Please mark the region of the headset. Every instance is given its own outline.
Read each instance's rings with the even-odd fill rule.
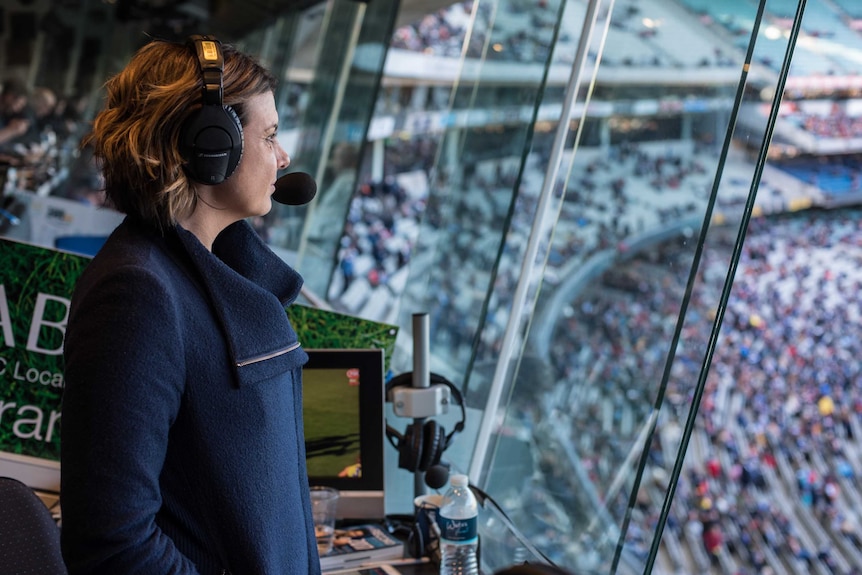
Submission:
[[[185,162],[184,168],[189,178],[200,183],[212,185],[221,183],[233,173],[239,163],[243,150],[243,129],[238,115],[232,107],[223,105],[223,74],[224,60],[219,40],[210,35],[192,35],[187,40],[187,44],[195,52],[203,82],[202,97],[202,106],[182,124],[179,142],[179,148]]]
[[[430,377],[430,385],[442,384],[449,388],[451,395],[460,407],[461,419],[447,436],[444,428],[431,418],[420,424],[415,422],[408,425],[403,435],[386,423],[386,437],[399,453],[398,467],[414,472],[419,471],[424,472],[433,466],[439,465],[442,454],[450,446],[455,435],[464,429],[466,418],[466,410],[461,392],[455,385],[442,376],[431,372]],[[412,386],[412,371],[393,377],[386,385],[386,398],[390,398],[390,393],[394,388]]]

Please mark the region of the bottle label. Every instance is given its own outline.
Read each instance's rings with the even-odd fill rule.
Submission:
[[[450,519],[442,516],[437,517],[441,532],[440,538],[449,542],[464,544],[473,543],[477,542],[477,530],[478,524],[477,517],[462,519]]]

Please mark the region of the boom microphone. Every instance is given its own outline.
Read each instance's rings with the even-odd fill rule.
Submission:
[[[283,175],[275,181],[275,191],[272,196],[273,200],[281,204],[287,205],[298,206],[306,204],[315,197],[317,189],[317,185],[313,178],[308,174],[303,172],[294,172]]]

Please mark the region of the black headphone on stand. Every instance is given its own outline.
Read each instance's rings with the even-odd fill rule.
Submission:
[[[386,437],[399,453],[398,466],[412,472],[424,472],[433,466],[440,464],[441,455],[450,446],[455,435],[464,429],[466,418],[466,410],[461,392],[455,385],[442,376],[431,372],[430,377],[430,385],[442,384],[448,387],[452,397],[460,407],[461,419],[447,436],[444,428],[433,419],[427,419],[421,424],[409,423],[403,435],[386,423]],[[393,377],[386,385],[385,396],[389,401],[391,391],[397,387],[412,387],[412,371]]]
[[[221,183],[233,173],[239,163],[243,150],[243,129],[238,115],[232,107],[223,105],[223,73],[224,61],[219,40],[212,36],[191,35],[186,42],[195,52],[203,81],[202,106],[182,124],[179,142],[179,149],[185,161],[185,169],[188,177],[197,182],[211,185]]]

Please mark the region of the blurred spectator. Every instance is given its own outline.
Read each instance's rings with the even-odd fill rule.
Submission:
[[[59,130],[58,129],[62,122],[61,118],[57,116],[56,111],[58,100],[56,94],[50,89],[46,87],[38,87],[33,90],[30,100],[30,103],[35,121],[35,127],[40,136],[44,136],[49,133],[53,134],[55,139]]]
[[[0,93],[0,145],[5,147],[17,139],[25,136],[32,127],[34,123],[29,104],[30,95],[24,83],[14,78],[10,78],[3,82],[3,87]]]

